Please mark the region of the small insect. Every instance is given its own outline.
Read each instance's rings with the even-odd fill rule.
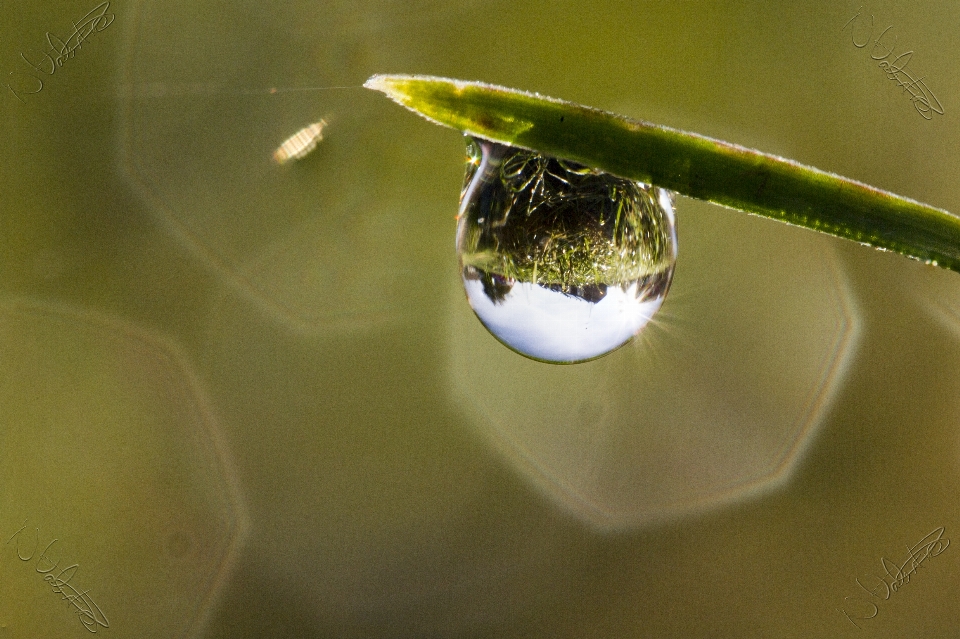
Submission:
[[[317,122],[304,127],[282,143],[273,154],[274,161],[281,165],[289,161],[303,158],[313,150],[323,138],[323,131],[328,123],[324,118]]]

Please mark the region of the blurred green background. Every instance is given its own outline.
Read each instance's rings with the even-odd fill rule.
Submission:
[[[960,213],[957,43],[960,8],[938,2],[578,2],[382,0],[335,2],[112,1],[100,12],[115,18],[43,75],[48,31],[64,39],[97,2],[0,2],[0,233],[0,637],[136,637],[738,637],[955,636],[960,629],[960,548],[929,556],[889,599],[869,596],[883,574],[882,557],[901,566],[924,536],[942,526],[944,540],[960,532],[960,275],[686,198],[678,198],[679,258],[674,284],[657,321],[630,345],[598,361],[564,368],[535,363],[509,351],[483,330],[464,300],[454,252],[454,219],[463,173],[463,138],[426,122],[358,86],[373,73],[422,73],[498,83],[571,100],[772,152]],[[890,27],[885,40],[938,98],[945,112],[926,121],[860,43]],[[277,167],[270,156],[283,139],[322,117],[329,122],[322,144],[303,160]]]

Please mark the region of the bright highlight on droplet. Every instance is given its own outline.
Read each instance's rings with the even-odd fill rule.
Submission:
[[[275,162],[281,165],[288,161],[300,159],[312,152],[323,138],[323,131],[328,123],[324,118],[319,121],[311,124],[298,131],[279,146],[273,154],[273,158]]]
[[[555,363],[574,363],[599,357],[625,344],[645,326],[660,307],[669,288],[676,260],[677,242],[672,195],[668,190],[617,177],[571,162],[488,141],[468,138],[466,173],[458,218],[457,247],[467,299],[484,326],[507,347],[534,359]]]

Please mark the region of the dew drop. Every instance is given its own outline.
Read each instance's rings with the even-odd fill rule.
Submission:
[[[574,163],[518,148],[468,137],[466,172],[458,216],[457,249],[468,302],[484,326],[507,347],[530,358],[551,363],[573,363],[596,358],[615,350],[636,335],[659,309],[671,283],[676,258],[677,244],[672,192],[615,176]]]

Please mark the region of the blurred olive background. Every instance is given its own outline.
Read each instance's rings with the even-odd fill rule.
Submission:
[[[869,596],[883,575],[882,558],[903,565],[911,548],[939,526],[948,540],[960,532],[960,275],[686,198],[678,198],[679,260],[672,290],[656,322],[629,346],[592,363],[556,368],[511,353],[483,330],[463,298],[454,251],[454,219],[463,172],[463,140],[459,133],[430,124],[358,86],[374,72],[422,73],[488,81],[556,96],[769,151],[960,213],[958,34],[960,9],[947,3],[887,1],[857,3],[390,0],[257,3],[210,0],[116,0],[96,11],[114,18],[36,85],[48,31],[64,39],[97,2],[0,2],[0,128],[0,638],[113,636],[122,637],[717,637],[956,636],[960,628],[960,548],[932,556],[888,599]],[[936,94],[945,112],[926,121],[860,44],[890,26],[885,45],[914,54],[907,68]],[[329,122],[322,144],[305,159],[277,167],[270,154],[288,136],[323,117]]]

